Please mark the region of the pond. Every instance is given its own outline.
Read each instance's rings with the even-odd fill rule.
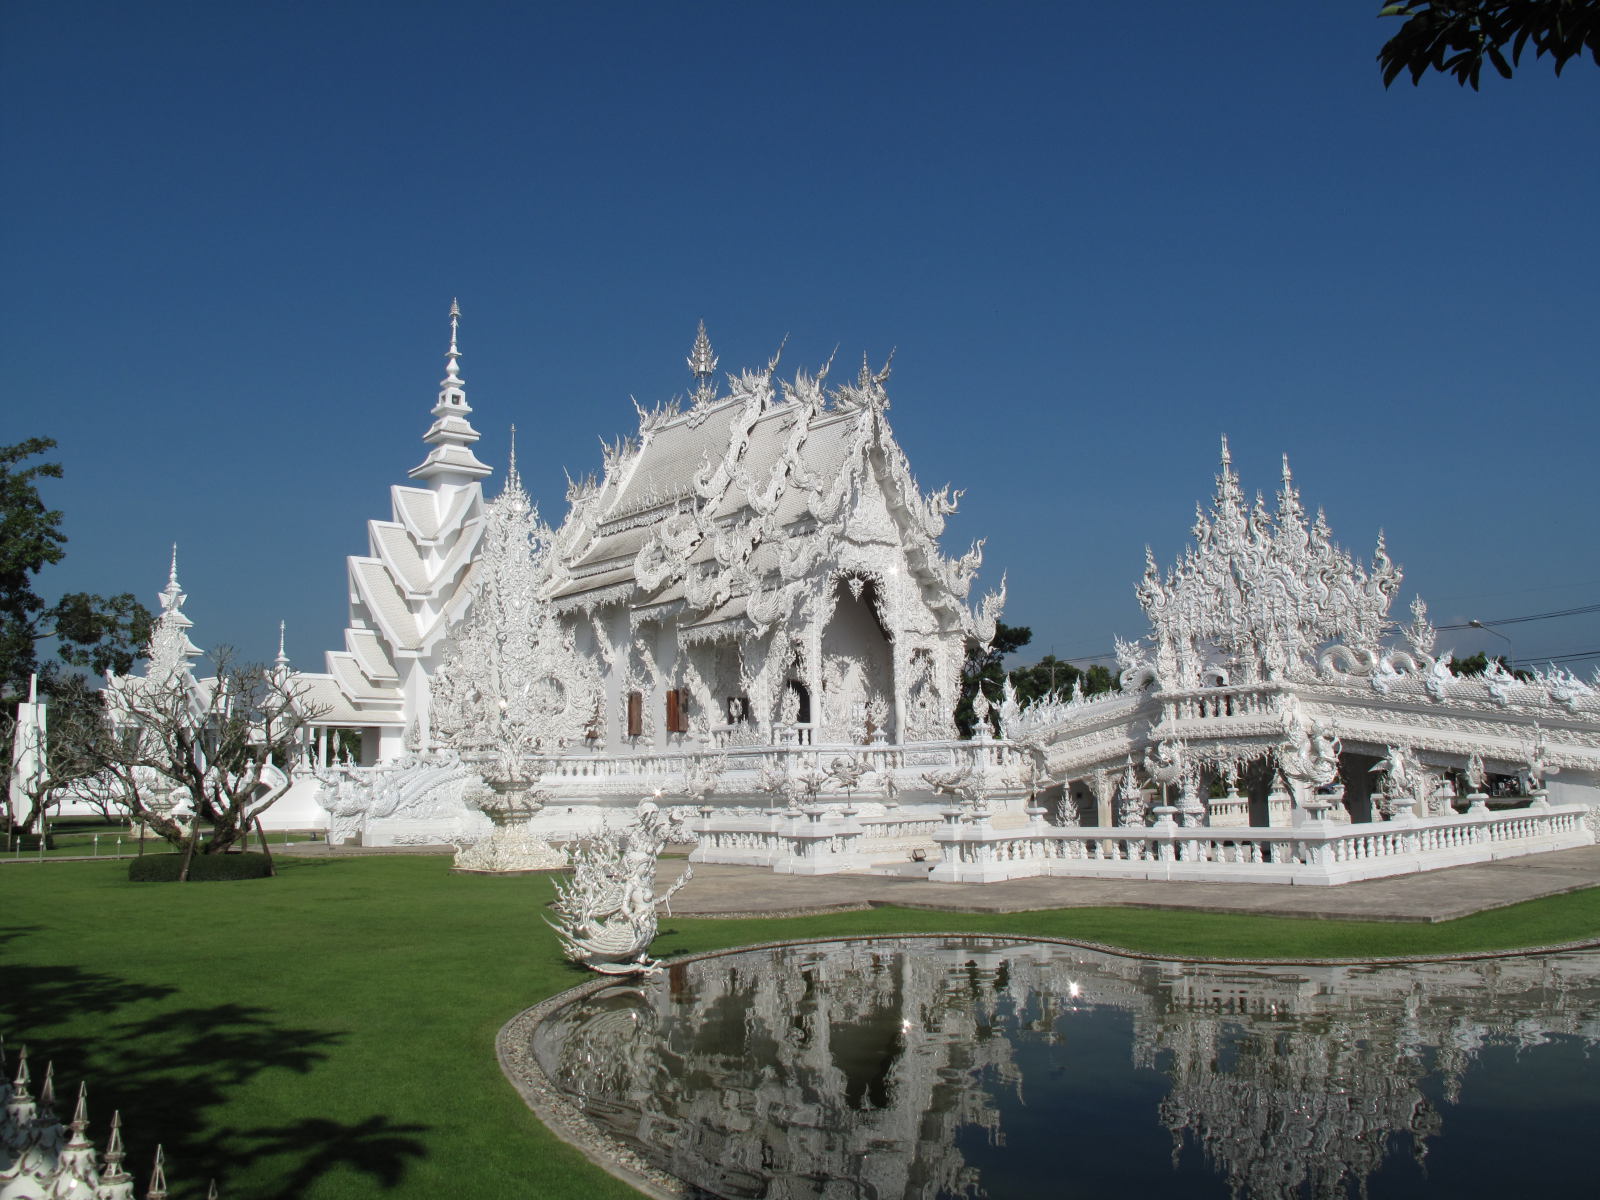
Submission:
[[[1593,1139],[1600,1128],[1600,951],[1405,965],[1341,966],[1237,966],[1131,959],[1059,944],[997,939],[908,937],[758,949],[677,964],[653,980],[608,986],[556,1009],[532,1029],[530,1051],[551,1085],[610,1138],[701,1194],[728,1197],[1101,1197],[1463,1197],[1587,1193],[1593,1182]]]

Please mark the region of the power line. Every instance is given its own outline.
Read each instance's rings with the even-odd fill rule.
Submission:
[[[1510,624],[1515,624],[1591,613],[1600,611],[1600,603],[1567,609],[1489,621],[1476,621],[1458,624],[1452,624],[1435,626],[1440,630],[1460,630],[1482,626],[1489,627]]]
[[[1556,655],[1544,655],[1526,658],[1515,659],[1514,662],[1532,665],[1545,662],[1552,663],[1595,657],[1600,657],[1600,648],[1588,651],[1567,653]]]

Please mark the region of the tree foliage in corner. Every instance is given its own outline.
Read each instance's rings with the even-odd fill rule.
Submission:
[[[1410,72],[1414,86],[1429,70],[1454,75],[1459,84],[1477,89],[1485,59],[1502,77],[1510,78],[1525,49],[1531,44],[1537,57],[1550,56],[1557,76],[1569,60],[1587,53],[1600,66],[1600,0],[1447,0],[1443,2],[1393,3],[1383,5],[1378,16],[1404,19],[1398,32],[1388,40],[1377,55],[1386,88],[1403,72]]]
[[[962,688],[955,712],[955,720],[961,737],[971,737],[976,727],[974,701],[980,686],[991,703],[999,703],[1005,676],[1004,657],[1031,642],[1031,627],[1013,626],[997,621],[995,636],[987,647],[975,641],[969,643],[962,673]],[[991,726],[995,720],[991,713]]]
[[[1036,663],[1006,672],[1003,663],[1004,657],[1031,642],[1031,629],[997,622],[995,638],[987,649],[975,643],[970,645],[963,671],[963,689],[955,714],[958,728],[963,737],[971,737],[976,729],[976,719],[973,705],[979,686],[996,709],[990,711],[989,720],[992,735],[999,733],[997,708],[1002,698],[1005,681],[1009,678],[1021,703],[1028,704],[1052,695],[1070,696],[1080,684],[1084,695],[1094,695],[1116,690],[1119,681],[1116,673],[1097,663],[1086,670],[1049,654]]]
[[[107,598],[87,593],[70,593],[49,606],[34,589],[38,572],[62,559],[66,537],[60,528],[62,512],[45,507],[37,481],[63,475],[59,462],[26,462],[53,449],[57,443],[47,438],[34,438],[0,448],[0,699],[12,700],[26,695],[28,676],[40,669],[37,643],[55,636],[62,662],[100,674],[108,670],[127,673],[150,637],[152,614],[129,592]],[[53,692],[63,685],[66,672],[52,662],[41,671],[46,691]]]

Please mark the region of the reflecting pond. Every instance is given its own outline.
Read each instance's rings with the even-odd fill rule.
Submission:
[[[1393,966],[1244,967],[1130,959],[1054,944],[998,939],[942,938],[840,942],[748,951],[675,965],[654,980],[611,986],[559,1009],[535,1028],[531,1050],[551,1082],[610,1136],[705,1194],[728,1197],[1273,1197],[1452,1197],[1589,1194],[1600,1113],[1600,951]]]

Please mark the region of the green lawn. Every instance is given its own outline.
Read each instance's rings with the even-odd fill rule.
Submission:
[[[498,1027],[523,1007],[586,978],[564,961],[537,911],[552,895],[549,878],[450,876],[445,857],[283,860],[279,879],[188,885],[127,883],[125,862],[0,867],[0,1024],[13,1064],[16,1045],[26,1041],[39,1061],[54,1056],[63,1093],[89,1079],[91,1134],[102,1146],[112,1107],[123,1109],[133,1164],[144,1173],[158,1138],[166,1144],[174,1197],[199,1197],[214,1176],[226,1200],[275,1196],[564,1197],[592,1200],[634,1194],[546,1133],[499,1074],[492,1047]],[[782,938],[930,931],[1063,936],[1176,955],[1299,957],[1441,953],[1553,943],[1600,935],[1600,888],[1438,925],[1349,923],[1116,909],[1073,909],[999,916],[889,909],[782,920],[664,920],[655,952],[669,956]]]
[[[65,857],[130,855],[139,853],[140,839],[136,833],[130,835],[126,822],[107,821],[91,818],[64,818],[50,822],[48,842],[42,857]],[[40,837],[35,833],[0,841],[0,858],[40,858]],[[276,831],[268,834],[269,844],[274,849],[286,842],[303,842],[312,839],[308,831]],[[175,852],[169,844],[153,834],[144,838],[144,854]],[[249,845],[256,848],[256,838],[252,835]]]

